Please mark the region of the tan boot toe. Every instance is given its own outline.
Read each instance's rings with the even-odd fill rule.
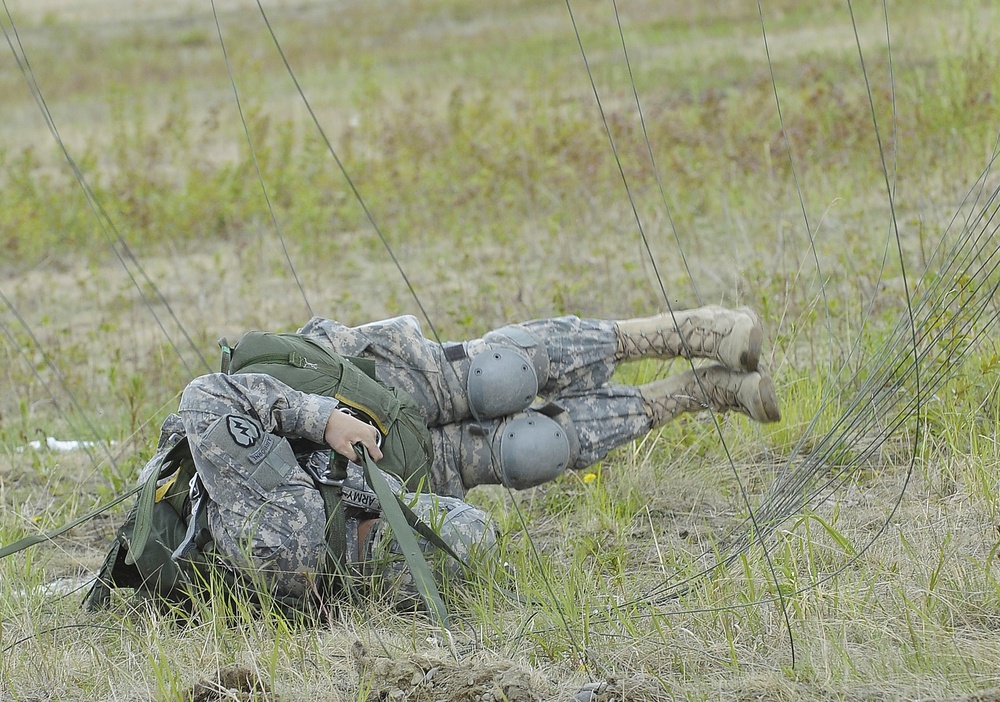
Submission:
[[[742,383],[738,393],[739,403],[745,409],[744,413],[756,421],[763,423],[771,423],[780,421],[781,417],[779,402],[773,381],[769,375],[757,373],[751,373]]]
[[[692,370],[642,386],[639,390],[656,427],[686,412],[694,412],[710,409],[717,412],[737,411],[760,423],[773,423],[781,419],[779,402],[773,381],[768,374],[734,370],[721,365],[713,365]]]
[[[763,339],[763,329],[756,314],[750,308],[744,307],[734,313],[734,319],[732,329],[720,342],[715,358],[728,367],[735,370],[756,371],[758,368]]]

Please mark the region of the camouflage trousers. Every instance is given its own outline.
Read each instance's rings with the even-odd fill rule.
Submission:
[[[615,369],[616,335],[613,321],[582,318],[571,316],[534,320],[503,328],[478,339],[462,342],[463,354],[449,353],[456,345],[426,339],[415,316],[403,316],[351,328],[332,320],[315,316],[300,330],[340,354],[368,358],[376,361],[376,374],[385,384],[402,389],[415,398],[431,431],[435,454],[432,470],[432,489],[442,494],[463,496],[462,465],[490,462],[494,439],[516,415],[483,421],[475,420],[470,410],[466,384],[470,366],[476,355],[503,345],[516,345],[524,332],[536,343],[521,347],[535,366],[541,399],[557,404],[564,412],[556,417],[575,445],[571,468],[582,469],[602,459],[614,448],[646,434],[653,424],[637,388],[631,386],[608,384]],[[531,415],[539,410],[528,409],[520,415]]]

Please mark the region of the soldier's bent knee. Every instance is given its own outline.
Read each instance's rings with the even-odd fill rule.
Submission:
[[[511,325],[487,333],[482,340],[487,348],[472,359],[466,388],[470,407],[475,418],[482,420],[513,414],[529,407],[536,397],[538,390],[547,380],[549,360],[545,347],[527,330],[517,325]]]
[[[503,426],[499,441],[499,459],[501,484],[511,488],[521,490],[548,482],[558,476],[569,466],[572,456],[571,443],[563,427],[557,422],[542,414],[532,413],[514,418]]]

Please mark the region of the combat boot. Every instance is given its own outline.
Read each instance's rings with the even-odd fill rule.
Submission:
[[[694,309],[661,314],[652,317],[615,321],[617,337],[617,361],[626,361],[649,357],[656,358],[694,357],[713,359],[734,370],[755,371],[758,366],[763,334],[758,318],[749,308],[731,310],[718,306],[708,306]]]
[[[717,412],[738,411],[759,422],[766,423],[779,421],[781,417],[778,399],[770,376],[756,372],[740,372],[718,365],[695,369],[641,386],[639,390],[655,427],[659,426],[686,412],[695,412],[710,409]]]

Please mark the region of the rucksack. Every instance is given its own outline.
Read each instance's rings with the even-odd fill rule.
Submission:
[[[191,602],[192,591],[210,580],[241,589],[240,574],[211,556],[209,532],[203,512],[195,509],[199,481],[186,437],[180,437],[173,446],[161,446],[143,472],[147,477],[133,506],[119,530],[84,604],[92,610],[108,606],[113,588],[133,588],[138,594],[163,602],[182,605]],[[416,404],[411,397],[376,380],[372,361],[339,356],[304,335],[249,332],[232,348],[224,339],[219,341],[223,351],[222,371],[228,373],[265,373],[300,391],[331,396],[377,426],[383,435],[381,448],[383,455],[378,468],[399,477],[408,489],[414,490],[426,484],[433,458],[429,433]],[[327,520],[328,556],[323,575],[327,586],[333,588],[344,556],[344,514],[337,485],[316,483],[323,496]],[[278,605],[296,611],[309,606],[305,601],[278,599]],[[331,476],[346,468],[346,458],[339,467],[331,464]],[[250,586],[242,594],[254,595]]]
[[[140,488],[139,495],[121,527],[116,532],[114,541],[85,601],[87,608],[93,611],[109,605],[112,588],[131,588],[141,595],[168,603],[182,603],[192,595],[186,586],[194,580],[193,576],[198,569],[195,558],[201,554],[189,554],[193,557],[184,564],[171,557],[187,535],[191,504],[190,484],[195,475],[194,465],[186,437],[182,437],[170,450],[159,452],[153,459],[158,465],[147,465],[153,471]]]
[[[344,356],[332,352],[310,337],[294,333],[281,334],[253,331],[245,334],[231,350],[222,340],[223,353],[222,370],[227,373],[265,373],[300,391],[337,398],[342,406],[349,407],[377,426],[382,434],[380,469],[401,478],[409,491],[427,488],[433,453],[430,436],[421,412],[414,399],[401,390],[387,386],[376,379],[374,361]]]

